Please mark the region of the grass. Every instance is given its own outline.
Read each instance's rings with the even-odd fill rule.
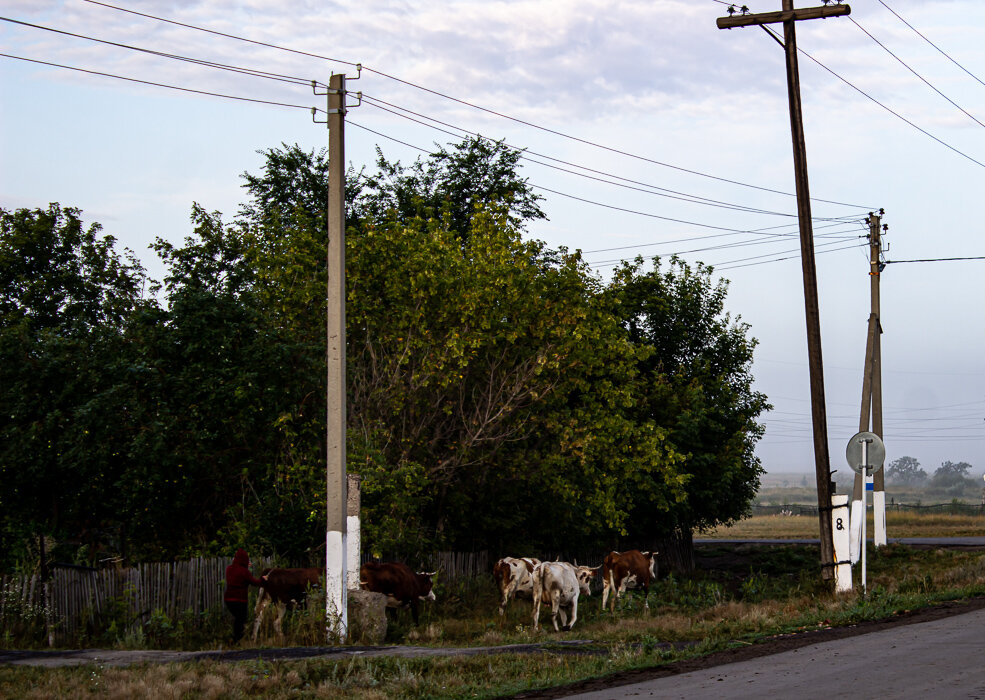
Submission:
[[[702,572],[690,578],[665,577],[650,588],[650,612],[644,615],[638,594],[620,600],[615,616],[601,610],[597,595],[581,601],[578,624],[571,633],[532,632],[529,602],[515,602],[500,621],[491,580],[439,586],[439,603],[426,607],[420,627],[414,628],[404,613],[392,625],[389,641],[440,646],[471,646],[590,639],[593,643],[576,654],[560,647],[543,653],[417,658],[394,657],[233,663],[205,662],[113,668],[96,665],[58,669],[0,666],[0,697],[46,698],[83,696],[224,698],[231,697],[384,699],[388,698],[489,698],[577,681],[641,667],[651,667],[779,634],[881,618],[946,600],[985,594],[985,558],[975,551],[915,550],[894,544],[869,556],[869,596],[835,596],[818,580],[816,546],[757,547],[702,546]],[[292,622],[292,634],[308,635],[303,618]]]

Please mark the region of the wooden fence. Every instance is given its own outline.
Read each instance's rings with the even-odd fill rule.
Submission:
[[[225,568],[231,561],[227,558],[198,558],[185,561],[141,564],[131,568],[90,569],[83,567],[56,567],[46,586],[38,576],[0,576],[0,623],[6,626],[14,616],[45,615],[60,636],[73,636],[89,622],[99,625],[110,619],[123,619],[128,626],[141,625],[154,613],[159,612],[171,619],[190,612],[200,616],[222,610]],[[492,567],[488,553],[439,552],[431,558],[430,568],[440,571],[439,580],[445,582],[489,575]],[[259,559],[253,561],[255,574],[271,564],[268,560]],[[41,608],[46,597],[49,602],[46,611]]]

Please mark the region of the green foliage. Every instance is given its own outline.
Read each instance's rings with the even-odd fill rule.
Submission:
[[[502,141],[493,141],[478,136],[467,138],[450,151],[441,146],[424,161],[417,159],[409,168],[387,160],[377,148],[377,171],[369,175],[350,173],[349,179],[354,185],[347,194],[348,206],[347,219],[352,222],[379,222],[391,219],[407,224],[416,219],[423,221],[434,220],[463,240],[469,236],[478,212],[496,209],[502,210],[508,228],[521,229],[526,221],[547,218],[537,203],[541,199],[518,173],[519,163],[522,153],[508,146]]]
[[[348,470],[362,475],[363,545],[371,553],[423,562],[436,548],[506,550],[610,546],[622,538],[650,538],[730,521],[742,515],[757,486],[760,467],[753,453],[766,398],[751,390],[752,338],[723,311],[726,289],[704,266],[626,264],[604,285],[575,254],[523,238],[525,222],[543,217],[538,198],[518,171],[520,154],[502,143],[474,137],[406,167],[379,156],[374,174],[351,172],[347,188],[347,320]],[[0,564],[11,566],[28,551],[22,541],[43,531],[87,541],[86,557],[126,550],[129,558],[158,559],[184,554],[227,552],[232,543],[301,564],[322,557],[325,512],[325,422],[326,154],[284,145],[267,151],[262,172],[243,175],[248,199],[232,223],[196,204],[190,213],[193,232],[181,245],[159,240],[154,247],[168,270],[152,298],[143,298],[143,270],[94,225],[84,231],[76,209],[3,212],[0,246],[0,390],[6,412],[0,419],[0,525],[5,535]]]
[[[126,352],[125,330],[130,317],[147,307],[142,299],[143,271],[129,253],[117,254],[112,237],[100,237],[97,223],[84,229],[78,210],[51,204],[47,209],[0,211],[0,404],[4,407],[0,422],[0,517],[5,534],[76,532],[97,526],[113,515],[115,503],[110,493],[123,465],[120,452],[126,427],[104,415],[107,404],[117,403],[115,361]],[[5,537],[0,544],[0,566],[10,566],[19,541]]]
[[[748,337],[749,327],[724,312],[727,282],[713,282],[711,268],[698,264],[695,268],[673,257],[665,270],[658,257],[646,272],[642,258],[618,268],[606,296],[613,314],[626,329],[630,341],[639,348],[637,395],[641,397],[634,411],[637,422],[650,421],[666,431],[668,444],[685,456],[678,467],[687,496],[672,503],[668,516],[638,534],[669,534],[677,530],[687,533],[732,522],[746,514],[756,493],[763,470],[753,450],[764,429],[754,421],[769,406],[764,395],[752,389],[751,367],[756,340]],[[641,511],[633,521],[646,522]]]

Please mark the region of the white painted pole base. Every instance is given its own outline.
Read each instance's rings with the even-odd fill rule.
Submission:
[[[886,495],[884,491],[873,491],[873,498],[874,534],[874,543],[875,547],[886,546],[888,542],[887,538],[886,521]]]
[[[328,531],[326,537],[326,579],[325,584],[327,633],[330,641],[345,642],[347,635],[347,593],[346,578],[347,548],[346,533],[335,531]]]
[[[865,515],[864,504],[864,500],[860,500],[851,502],[850,529],[850,560],[853,565],[859,562],[861,549],[860,545],[862,534],[862,519]]]
[[[347,564],[347,586],[348,590],[352,590],[359,589],[360,585],[359,577],[361,544],[360,535],[360,517],[351,515],[347,517],[347,546],[346,550]]]
[[[845,494],[834,494],[831,499],[832,511],[831,510],[832,524],[834,557],[835,589],[837,593],[850,592],[853,586],[850,559],[851,538],[850,511],[848,506],[849,496]]]

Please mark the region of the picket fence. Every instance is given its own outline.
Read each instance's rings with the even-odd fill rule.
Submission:
[[[14,616],[20,616],[33,609],[37,615],[45,615],[59,635],[73,636],[88,623],[99,624],[110,618],[124,618],[127,626],[140,625],[155,613],[174,619],[183,614],[205,615],[223,609],[224,570],[231,561],[227,558],[197,558],[185,561],[141,564],[130,568],[89,569],[82,567],[55,567],[46,586],[38,576],[0,576],[0,619],[6,626]],[[445,581],[488,575],[491,565],[488,552],[440,552],[431,557],[429,565]],[[271,563],[259,557],[253,561],[255,573]],[[45,598],[49,602],[45,610],[41,609]]]

